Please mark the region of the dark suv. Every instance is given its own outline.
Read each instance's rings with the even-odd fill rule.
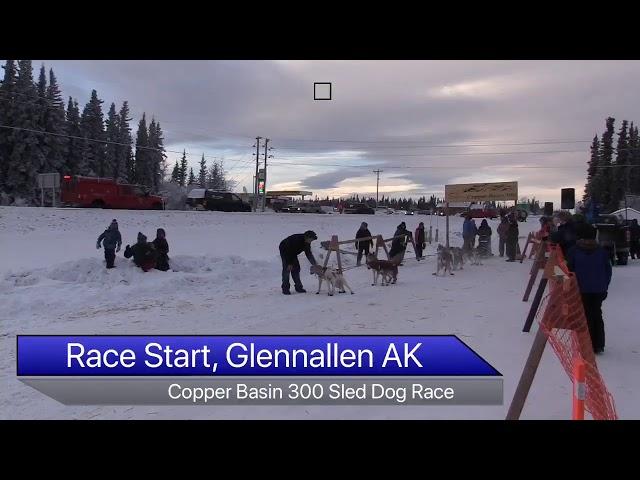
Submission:
[[[203,203],[204,208],[208,210],[228,212],[251,212],[252,210],[251,206],[245,202],[237,195],[230,192],[206,190]]]
[[[344,214],[375,214],[375,210],[364,203],[358,204],[351,204],[344,209]]]
[[[626,222],[622,221],[615,215],[608,214],[598,216],[595,226],[597,230],[597,239],[599,244],[608,251],[613,265],[627,265],[630,249],[630,229]]]

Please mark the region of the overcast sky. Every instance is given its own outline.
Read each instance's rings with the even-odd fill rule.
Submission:
[[[143,111],[161,121],[167,150],[187,151],[195,172],[201,155],[222,158],[231,177],[251,191],[255,166],[252,146],[257,135],[272,139],[268,189],[296,188],[310,190],[317,195],[375,194],[375,168],[381,168],[380,190],[386,194],[413,196],[443,194],[445,183],[518,180],[521,196],[535,196],[541,200],[559,202],[559,188],[574,187],[581,198],[591,138],[602,131],[606,116],[616,117],[616,132],[622,119],[640,122],[640,61],[59,61],[45,60],[46,68],[53,67],[66,96],[72,95],[83,106],[94,87],[105,102],[105,114],[110,102],[128,100],[137,119]],[[313,82],[332,82],[332,101],[313,101]],[[168,152],[171,166],[178,155]]]

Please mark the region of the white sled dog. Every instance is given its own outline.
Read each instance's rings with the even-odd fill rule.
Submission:
[[[328,295],[332,297],[337,286],[339,293],[346,293],[345,288],[352,294],[354,293],[344,277],[344,275],[337,270],[332,268],[323,267],[318,265],[312,265],[309,272],[318,276],[318,290],[315,294],[320,294],[321,286],[323,281],[327,282]]]
[[[452,268],[453,256],[450,248],[442,246],[440,243],[437,248],[437,270],[432,274],[438,276],[441,270],[443,270],[443,276],[448,271],[450,275],[454,275]]]
[[[481,258],[482,260],[482,255],[480,250],[477,246],[469,251],[465,252],[467,257],[470,261],[471,265],[482,265]]]

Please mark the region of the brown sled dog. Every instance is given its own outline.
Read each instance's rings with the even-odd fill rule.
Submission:
[[[368,254],[366,260],[366,266],[373,271],[373,281],[372,286],[377,285],[378,277],[382,276],[381,286],[397,283],[398,265],[392,261],[386,260],[380,260],[373,254]]]

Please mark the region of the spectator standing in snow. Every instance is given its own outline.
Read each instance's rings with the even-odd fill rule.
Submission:
[[[515,262],[518,248],[519,227],[515,215],[509,215],[509,224],[507,232],[506,242],[506,246],[507,262]]]
[[[491,255],[491,240],[492,230],[488,223],[486,219],[482,219],[481,225],[478,229],[478,247],[482,256],[487,256]]]
[[[394,234],[394,238],[389,253],[390,260],[398,265],[402,265],[402,263],[406,249],[406,245],[408,236],[412,234],[407,230],[405,222],[401,222],[398,226]]]
[[[109,226],[98,238],[96,248],[100,249],[102,243],[104,247],[104,255],[106,263],[106,268],[110,269],[115,267],[114,263],[115,259],[115,253],[120,251],[122,242],[121,235],[118,229],[118,223],[114,218]]]
[[[168,243],[166,239],[166,231],[162,228],[158,228],[157,231],[156,239],[152,242],[154,246],[157,253],[156,270],[166,271],[170,269],[168,256],[169,248]]]
[[[474,248],[475,244],[475,238],[477,234],[477,227],[474,221],[470,215],[467,215],[463,224],[463,249],[468,252]]]
[[[551,222],[548,217],[542,216],[539,221],[540,223],[540,230],[536,231],[535,237],[537,240],[542,241],[548,240],[551,233]]]
[[[594,353],[603,353],[605,344],[605,335],[602,311],[602,303],[607,298],[608,290],[612,275],[612,267],[608,252],[596,242],[596,229],[587,223],[579,225],[576,231],[577,240],[575,245],[569,249],[567,257],[568,268],[575,273],[582,299],[584,309],[592,342]]]
[[[307,258],[312,265],[318,265],[311,250],[311,242],[317,239],[317,235],[313,231],[309,230],[302,234],[294,234],[282,240],[279,245],[279,249],[282,262],[282,293],[286,295],[290,295],[290,283],[289,276],[293,278],[296,292],[301,293],[306,293],[300,279],[300,264],[297,257],[300,253],[304,252]]]
[[[425,227],[423,222],[420,222],[418,226],[415,231],[414,239],[416,250],[416,257],[418,261],[424,258],[423,253],[424,248],[426,248],[426,244]]]
[[[509,226],[509,222],[507,216],[502,216],[500,224],[497,228],[497,232],[499,237],[499,257],[503,257],[505,252],[505,248]]]
[[[153,243],[148,243],[146,236],[139,232],[137,238],[137,243],[132,247],[128,245],[125,247],[124,258],[133,258],[134,263],[144,271],[146,272],[151,269],[155,268],[156,264],[157,253]]]
[[[557,227],[556,231],[550,234],[550,241],[559,245],[565,258],[570,248],[574,246],[576,242],[575,226],[570,214],[564,211],[560,211],[554,218],[554,223],[556,223]]]
[[[361,260],[363,255],[369,255],[370,247],[373,247],[373,240],[371,239],[360,241],[357,239],[371,237],[372,235],[368,229],[368,225],[366,222],[362,222],[361,225],[356,234],[356,240],[355,244],[357,251],[357,266],[361,266]]]

